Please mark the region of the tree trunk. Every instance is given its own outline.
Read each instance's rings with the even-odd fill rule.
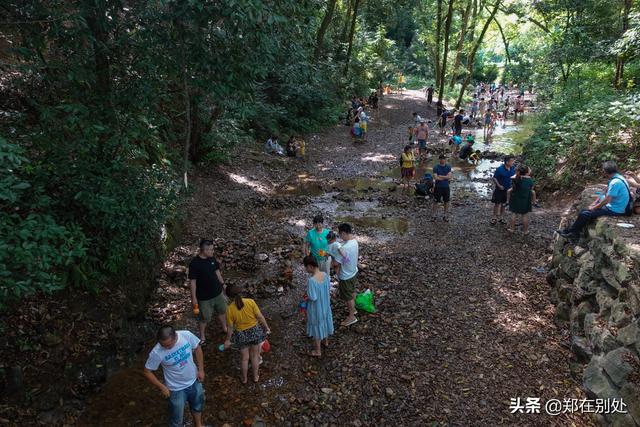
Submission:
[[[467,6],[465,10],[463,15],[461,27],[460,34],[455,50],[456,50],[456,54],[453,67],[453,73],[452,77],[450,81],[450,88],[454,87],[457,76],[456,70],[460,64],[464,43],[468,26],[469,17],[471,13],[472,7],[475,0],[468,0]]]
[[[348,73],[348,69],[349,65],[353,42],[353,39],[356,25],[358,8],[361,0],[355,0],[352,15],[351,27],[350,30],[348,44],[347,54],[343,76],[347,77]]]
[[[447,15],[445,23],[444,34],[444,46],[443,50],[442,63],[440,73],[439,83],[438,98],[438,104],[442,105],[443,94],[444,88],[444,83],[446,72],[447,58],[451,23],[453,12],[453,6],[454,0],[449,0],[449,3]]]
[[[508,40],[507,40],[502,27],[498,20],[494,16],[494,21],[496,24],[498,28],[502,38],[505,50],[506,60],[507,58],[507,63],[510,63],[511,59],[510,60],[509,45]]]
[[[614,82],[614,86],[617,90],[620,88],[623,76],[625,61],[624,54],[620,54],[616,59],[616,66]],[[633,0],[625,0],[624,3],[623,15],[622,24],[622,35],[628,30],[629,26],[629,14],[632,7]]]
[[[439,87],[440,71],[440,44],[442,21],[442,0],[437,0],[436,34],[435,51],[435,87],[437,88]]]
[[[187,176],[189,163],[189,158],[191,135],[191,129],[192,125],[191,120],[191,101],[189,93],[188,81],[188,77],[186,68],[186,64],[183,64],[183,86],[184,93],[186,129],[183,156],[183,165],[184,183],[185,189],[188,188],[188,180]]]
[[[317,33],[315,52],[314,50],[314,61],[318,60],[322,52],[324,39],[325,34],[331,22],[335,8],[336,0],[329,0],[328,3],[326,12]]]
[[[343,48],[343,44],[347,42],[347,38],[352,10],[353,0],[346,0],[348,4],[343,27],[340,36],[336,49],[336,58],[342,58]]]
[[[101,97],[101,101],[106,106],[110,106],[111,85],[110,64],[108,53],[107,42],[106,18],[107,13],[104,2],[98,2],[86,1],[84,4],[86,8],[83,14],[89,29],[92,35],[92,42],[94,61],[94,69],[96,78],[95,93]]]
[[[474,62],[477,51],[491,22],[494,18],[498,10],[500,4],[500,0],[496,0],[496,3],[490,15],[486,21],[478,38],[476,39],[471,52],[468,59],[467,70],[466,76],[461,88],[458,98],[457,97],[455,108],[459,108],[467,86],[468,85],[472,75]]]

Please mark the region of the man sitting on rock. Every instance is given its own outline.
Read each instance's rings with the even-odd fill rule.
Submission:
[[[573,224],[568,228],[556,231],[563,237],[578,237],[583,228],[587,225],[590,220],[603,216],[620,216],[625,214],[630,201],[630,191],[627,183],[623,176],[618,173],[618,169],[616,163],[612,161],[603,162],[603,170],[609,179],[607,192],[605,196],[601,196],[591,204],[589,208],[581,211]]]

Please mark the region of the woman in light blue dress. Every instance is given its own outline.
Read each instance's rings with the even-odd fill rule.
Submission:
[[[306,256],[303,262],[306,270],[310,275],[307,285],[307,323],[306,327],[307,335],[314,338],[314,348],[308,355],[315,357],[321,357],[321,343],[328,347],[328,337],[334,333],[333,319],[330,302],[330,280],[328,275],[320,270],[317,262],[313,256]]]

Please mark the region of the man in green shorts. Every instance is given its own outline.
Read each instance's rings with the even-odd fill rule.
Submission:
[[[201,341],[200,345],[206,344],[205,335],[206,326],[211,320],[213,315],[217,315],[220,321],[224,333],[227,333],[226,314],[227,302],[223,292],[224,288],[224,283],[217,260],[213,257],[213,241],[204,239],[200,243],[200,250],[198,255],[194,257],[189,266],[189,275],[192,303],[194,310],[198,317]]]
[[[346,303],[348,311],[348,316],[341,324],[341,326],[348,326],[357,322],[355,304],[355,298],[357,286],[359,246],[357,241],[352,233],[352,228],[350,224],[342,223],[338,229],[340,238],[343,242],[341,249],[345,255],[340,260],[336,260],[341,264],[338,277],[339,281],[338,289],[339,293],[339,298]]]

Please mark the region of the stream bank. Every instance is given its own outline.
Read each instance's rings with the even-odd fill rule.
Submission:
[[[552,286],[552,298],[556,305],[556,319],[568,326],[571,336],[571,348],[575,356],[571,362],[573,376],[580,381],[593,399],[622,399],[629,413],[616,413],[600,416],[599,421],[604,425],[627,426],[640,426],[640,244],[640,221],[637,216],[624,217],[602,217],[590,225],[585,236],[577,241],[568,240],[558,236],[555,241],[549,281]],[[572,221],[579,210],[587,207],[593,201],[595,192],[606,192],[606,185],[587,187],[569,211],[563,222]],[[630,224],[634,228],[624,228],[620,225]]]

